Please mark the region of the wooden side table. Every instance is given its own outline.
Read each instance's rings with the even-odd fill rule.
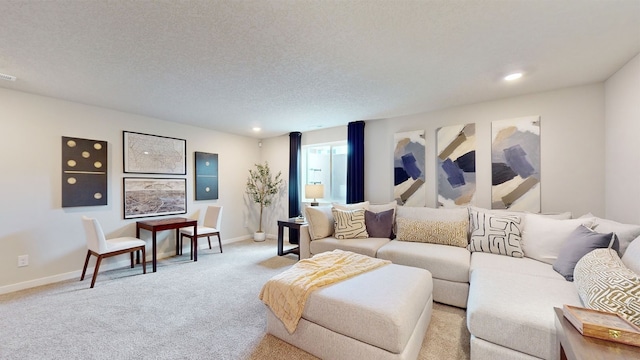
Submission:
[[[582,335],[564,316],[562,308],[554,308],[556,315],[555,324],[560,355],[560,360],[576,360],[599,359],[605,360],[620,359],[640,359],[640,347],[633,346],[599,339]]]
[[[278,220],[278,243],[277,252],[279,256],[282,256],[291,253],[298,254],[298,260],[300,256],[299,251],[299,246],[285,251],[283,248],[284,236],[284,227],[290,228],[290,231],[299,231],[300,227],[307,224],[307,222],[295,222],[296,218],[290,218],[286,220]]]

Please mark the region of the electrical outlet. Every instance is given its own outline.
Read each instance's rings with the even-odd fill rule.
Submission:
[[[18,257],[18,267],[24,267],[29,265],[29,256],[27,255],[21,255],[19,256]]]

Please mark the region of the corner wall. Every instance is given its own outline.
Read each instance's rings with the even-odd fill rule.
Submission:
[[[606,217],[624,223],[640,224],[640,80],[640,53],[630,61],[605,82],[606,139],[605,160],[606,164],[605,171],[606,186],[605,190],[606,200]]]
[[[0,293],[12,291],[78,276],[86,254],[86,244],[80,217],[86,215],[98,218],[108,237],[135,236],[135,220],[123,220],[122,199],[122,177],[144,175],[124,174],[122,168],[122,130],[187,139],[187,214],[181,216],[203,218],[206,205],[217,204],[224,206],[223,220],[221,232],[224,241],[248,237],[252,230],[244,227],[254,225],[249,221],[252,213],[243,202],[247,170],[261,158],[257,139],[228,134],[131,114],[0,88],[0,108],[2,112],[2,129],[0,133],[0,164],[3,172],[0,181],[1,200],[0,217]],[[108,141],[108,206],[61,208],[61,136],[66,136]],[[193,189],[194,150],[219,154],[219,200],[195,202]],[[167,231],[158,234],[158,254],[173,254],[175,247],[173,232]],[[29,266],[17,268],[17,256],[29,254]],[[143,231],[141,235],[151,249],[151,242],[149,232]]]

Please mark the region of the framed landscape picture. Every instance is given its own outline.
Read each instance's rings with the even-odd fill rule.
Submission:
[[[123,178],[124,218],[126,219],[186,213],[186,179],[182,178]]]
[[[152,135],[133,132],[123,131],[123,164],[125,173],[157,174],[176,175],[186,175],[186,140],[182,139]]]

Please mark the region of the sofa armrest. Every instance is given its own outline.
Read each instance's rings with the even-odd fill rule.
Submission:
[[[299,232],[299,245],[300,259],[305,259],[311,257],[310,249],[310,245],[311,239],[309,231],[309,225],[301,225]]]

